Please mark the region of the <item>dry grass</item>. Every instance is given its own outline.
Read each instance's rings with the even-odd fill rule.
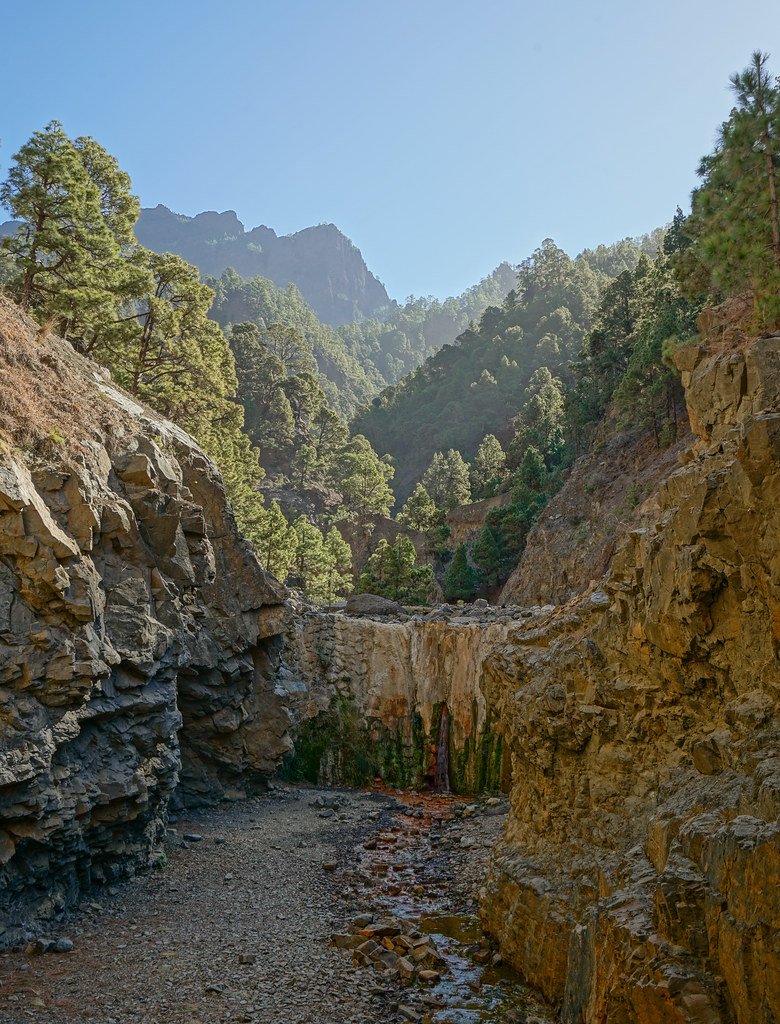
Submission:
[[[91,373],[91,364],[77,355],[68,343],[43,331],[11,301],[0,295],[0,448],[15,449],[42,461],[69,459],[78,453],[92,462],[88,440],[103,441],[107,436],[124,434],[129,425],[127,418],[99,392]]]

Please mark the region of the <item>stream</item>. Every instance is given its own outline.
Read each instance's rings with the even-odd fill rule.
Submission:
[[[464,804],[464,798],[441,794],[411,793],[398,796],[403,809],[390,827],[379,832],[364,845],[351,879],[353,888],[377,917],[398,920],[408,933],[430,936],[441,958],[440,979],[417,996],[418,1018],[428,1024],[472,1024],[504,1021],[519,1024],[540,1024],[556,1019],[504,961],[481,927],[474,888],[485,865],[487,852],[503,820],[504,802],[496,798]],[[487,814],[492,816],[487,841],[479,835]]]

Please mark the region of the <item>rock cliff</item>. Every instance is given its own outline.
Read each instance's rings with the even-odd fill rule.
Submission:
[[[516,567],[503,587],[498,599],[499,604],[565,603],[604,575],[618,547],[630,530],[652,522],[655,512],[654,496],[660,483],[679,466],[679,456],[691,446],[692,436],[683,413],[678,424],[680,439],[669,448],[659,449],[651,433],[610,432],[603,442],[574,463],[562,488],[549,502],[530,532],[527,544]]]
[[[233,211],[201,213],[194,217],[180,216],[161,204],[154,208],[143,209],[135,230],[140,243],[157,252],[174,252],[198,266],[204,275],[220,276],[229,266],[245,277],[264,276],[281,288],[294,284],[322,322],[335,326],[370,317],[394,305],[380,281],[368,270],[360,250],[332,224],[313,226],[289,235],[278,236],[273,229],[262,226],[247,231]]]
[[[483,916],[510,961],[561,1010],[565,1024],[765,1024],[780,1019],[780,740],[778,643],[780,630],[780,334],[748,342],[719,328],[717,316],[703,319],[701,343],[676,353],[697,442],[659,490],[644,526],[629,532],[601,585],[508,638],[485,657],[482,685],[489,707],[500,718],[510,744],[513,776],[510,818],[484,891]]]
[[[425,615],[357,616],[310,611],[295,618],[288,636],[285,660],[307,702],[304,715],[308,720],[296,741],[296,770],[313,781],[365,782],[376,774],[396,787],[435,783],[437,753],[441,748],[453,790],[468,793],[501,788],[506,784],[508,763],[503,738],[479,688],[483,659],[518,626],[543,614],[541,609],[490,609],[475,605],[456,611],[445,606]]]
[[[13,941],[37,921],[57,914],[91,883],[112,880],[154,861],[170,798],[188,804],[213,800],[232,788],[264,780],[291,746],[289,696],[275,679],[280,637],[288,622],[284,591],[261,567],[238,533],[216,469],[190,437],[113,388],[105,373],[55,338],[45,336],[10,303],[0,298],[0,941]]]

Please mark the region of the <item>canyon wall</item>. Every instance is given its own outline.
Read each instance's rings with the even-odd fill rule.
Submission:
[[[446,743],[451,788],[464,793],[500,788],[506,784],[508,763],[501,729],[487,707],[479,685],[485,655],[509,636],[513,629],[541,614],[540,609],[507,609],[501,611],[474,606],[456,610],[445,607],[426,615],[360,616],[309,611],[297,617],[289,633],[285,661],[308,696],[310,723],[301,730],[295,747],[301,773],[313,780],[359,782],[378,774],[391,785],[434,784],[438,742]],[[352,745],[363,762],[346,770],[343,748]],[[341,718],[333,718],[333,709],[341,707]],[[447,719],[444,728],[441,722],[444,707]]]
[[[116,879],[154,861],[170,798],[189,805],[216,800],[232,789],[263,782],[292,744],[289,731],[296,694],[276,677],[282,633],[289,623],[283,588],[264,571],[238,533],[217,470],[190,437],[118,392],[102,370],[53,337],[46,338],[17,309],[0,298],[0,777],[0,944],[17,940],[39,921],[57,914],[93,882]]]
[[[565,1024],[769,1024],[780,1019],[780,668],[780,334],[748,342],[710,317],[702,321],[702,343],[676,352],[696,442],[648,505],[644,525],[628,533],[603,582],[497,645],[484,661],[482,685],[490,710],[501,720],[512,751],[511,813],[484,890],[483,920],[519,972],[561,1010]]]

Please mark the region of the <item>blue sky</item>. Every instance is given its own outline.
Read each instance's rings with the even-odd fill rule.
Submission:
[[[517,262],[549,235],[570,252],[664,224],[688,198],[699,157],[711,148],[718,125],[730,111],[729,74],[745,65],[753,48],[769,50],[780,73],[780,3],[773,0],[655,0],[641,5],[620,0],[292,0],[129,0],[32,0],[3,8],[3,59],[0,65],[0,171],[4,176],[12,152],[37,128],[57,117],[71,135],[91,134],[121,160],[145,206],[162,202],[178,212],[235,209],[248,228],[264,222],[283,234],[319,222],[334,222],[356,243],[392,295],[458,293],[504,259]]]

